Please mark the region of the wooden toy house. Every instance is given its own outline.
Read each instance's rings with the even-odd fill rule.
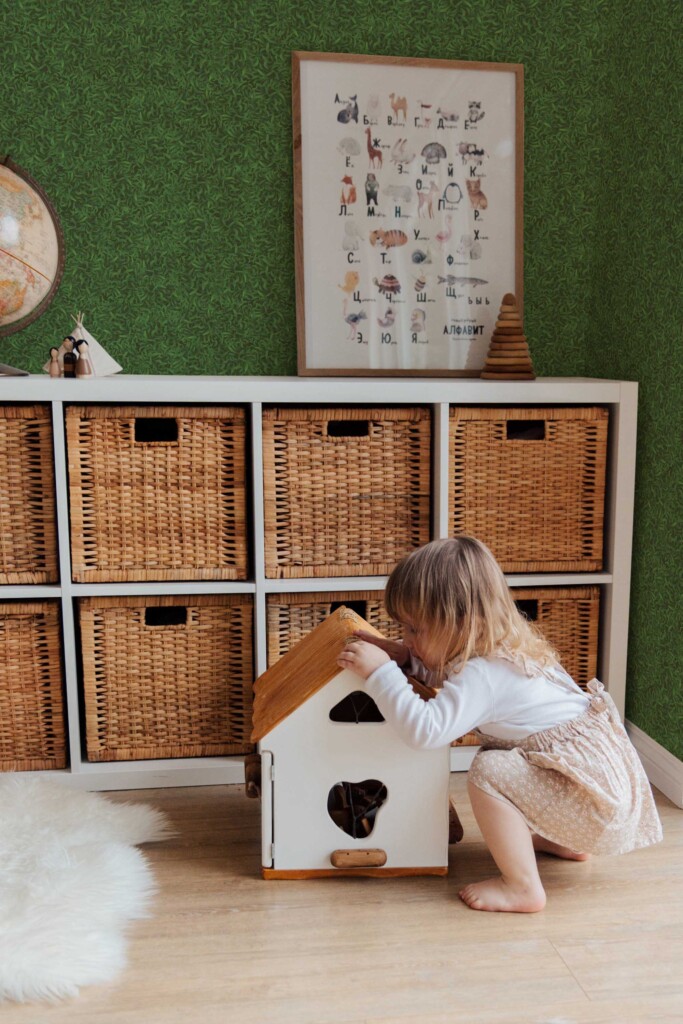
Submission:
[[[341,875],[446,875],[448,867],[448,815],[449,747],[421,752],[410,748],[383,718],[358,676],[337,666],[337,654],[356,629],[378,632],[353,611],[342,606],[319,625],[256,681],[252,740],[259,743],[262,773],[262,869],[264,878],[296,878]]]

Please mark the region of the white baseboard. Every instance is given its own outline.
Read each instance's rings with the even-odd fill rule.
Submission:
[[[624,724],[631,740],[638,753],[650,783],[658,789],[678,807],[683,809],[683,762],[650,737],[638,727],[627,720]]]
[[[461,746],[459,747],[451,747],[450,754],[450,772],[464,772],[468,770],[480,746]]]

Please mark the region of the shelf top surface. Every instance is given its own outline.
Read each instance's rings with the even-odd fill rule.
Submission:
[[[319,377],[124,375],[87,379],[53,379],[44,374],[21,377],[0,377],[0,401],[119,402],[123,401],[192,403],[203,402],[350,402],[370,404],[393,402],[503,403],[574,402],[617,402],[621,399],[625,382],[590,378],[538,378],[533,381],[487,381],[476,378]]]

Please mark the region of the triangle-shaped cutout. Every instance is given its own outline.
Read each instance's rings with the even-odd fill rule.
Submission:
[[[378,707],[374,701],[368,694],[361,691],[354,691],[346,696],[330,710],[329,717],[331,721],[347,723],[377,723],[385,721]]]

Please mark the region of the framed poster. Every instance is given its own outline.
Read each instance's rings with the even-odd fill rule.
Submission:
[[[523,65],[296,52],[293,57],[296,294],[299,374],[308,375],[479,376],[504,293],[513,292],[522,313],[523,291]]]

